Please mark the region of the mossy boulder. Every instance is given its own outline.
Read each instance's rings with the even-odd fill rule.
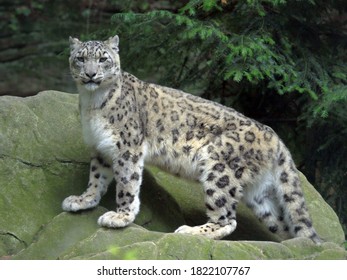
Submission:
[[[213,241],[203,237],[175,234],[171,232],[182,224],[199,224],[205,222],[203,195],[200,185],[169,174],[155,167],[147,166],[141,191],[141,210],[134,224],[126,228],[116,230],[100,228],[96,222],[98,217],[108,209],[114,209],[114,188],[110,187],[109,193],[104,197],[100,206],[95,209],[76,213],[66,213],[61,211],[61,202],[68,195],[81,193],[85,190],[88,178],[89,163],[89,153],[82,140],[78,109],[78,99],[77,95],[53,91],[47,91],[30,98],[23,98],[4,96],[0,99],[0,257],[19,259],[218,259],[346,259],[346,252],[341,246],[344,239],[343,231],[335,213],[308,182],[302,174],[301,178],[308,206],[315,226],[320,236],[327,242],[319,246],[306,239],[295,239],[282,241],[270,233],[261,225],[248,208],[241,204],[238,209],[238,229],[224,241]]]

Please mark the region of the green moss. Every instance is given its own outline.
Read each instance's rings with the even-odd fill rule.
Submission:
[[[162,233],[148,231],[136,225],[132,225],[125,228],[119,229],[108,229],[100,228],[87,238],[82,240],[72,247],[71,246],[70,250],[60,257],[64,259],[78,258],[80,256],[91,254],[95,255],[96,254],[106,252],[106,251],[112,253],[112,249],[131,245],[136,243],[140,243],[148,241],[154,241],[158,239],[162,236]]]
[[[324,200],[321,196],[309,182],[303,174],[300,174],[300,178],[302,185],[303,190],[307,204],[307,207],[313,220],[313,224],[319,235],[324,241],[334,242],[338,244],[343,244],[345,237],[344,232],[338,217],[332,208]]]
[[[157,247],[155,243],[148,241],[146,241],[141,243],[137,243],[121,247],[116,247],[112,248],[105,252],[82,256],[80,256],[76,259],[106,260],[143,260],[156,259],[157,255]]]
[[[93,210],[77,213],[62,213],[52,219],[37,235],[34,241],[27,249],[22,251],[14,257],[17,259],[57,259],[68,250],[76,243],[86,238],[94,233],[98,228],[96,221],[99,216],[105,213],[106,209],[98,208]]]
[[[158,248],[158,259],[184,260],[194,260],[211,259],[211,248],[214,241],[208,239],[203,237],[187,235],[177,234],[166,234],[157,242]]]
[[[347,255],[345,250],[341,249],[328,249],[323,251],[313,258],[315,260],[345,260],[347,259]]]

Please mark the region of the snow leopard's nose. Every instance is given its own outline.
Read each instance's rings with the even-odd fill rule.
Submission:
[[[96,76],[96,72],[86,72],[86,74],[85,72],[86,76],[90,78],[91,79],[92,79]]]
[[[84,65],[83,69],[86,76],[87,77],[92,80],[92,79],[96,77],[97,73],[98,65],[93,61],[89,60],[88,59]]]

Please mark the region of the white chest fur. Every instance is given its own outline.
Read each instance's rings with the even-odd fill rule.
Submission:
[[[112,133],[111,129],[107,129],[107,123],[103,115],[102,109],[99,109],[103,101],[106,97],[107,91],[103,90],[91,92],[89,91],[80,91],[79,97],[82,128],[83,134],[83,138],[86,145],[95,150],[100,152],[106,156],[111,158],[111,152],[113,148]]]

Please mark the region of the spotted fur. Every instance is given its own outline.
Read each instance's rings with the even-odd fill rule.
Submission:
[[[112,179],[117,181],[116,202],[117,210],[108,212],[99,218],[98,223],[102,226],[116,228],[125,226],[134,221],[140,206],[139,195],[144,163],[148,162],[161,166],[169,171],[202,182],[205,194],[205,201],[208,223],[200,226],[182,226],[175,231],[181,233],[199,234],[219,240],[236,229],[236,207],[242,199],[265,224],[270,231],[284,238],[299,236],[311,238],[315,242],[320,242],[309,216],[301,188],[297,170],[288,150],[272,129],[251,119],[232,109],[178,90],[144,82],[125,72],[121,72],[118,51],[118,37],[116,36],[104,42],[95,41],[83,42],[70,38],[71,49],[70,64],[71,72],[79,91],[80,108],[84,139],[92,151],[92,155],[88,188],[82,195],[67,197],[63,203],[63,210],[74,211],[96,207]]]

